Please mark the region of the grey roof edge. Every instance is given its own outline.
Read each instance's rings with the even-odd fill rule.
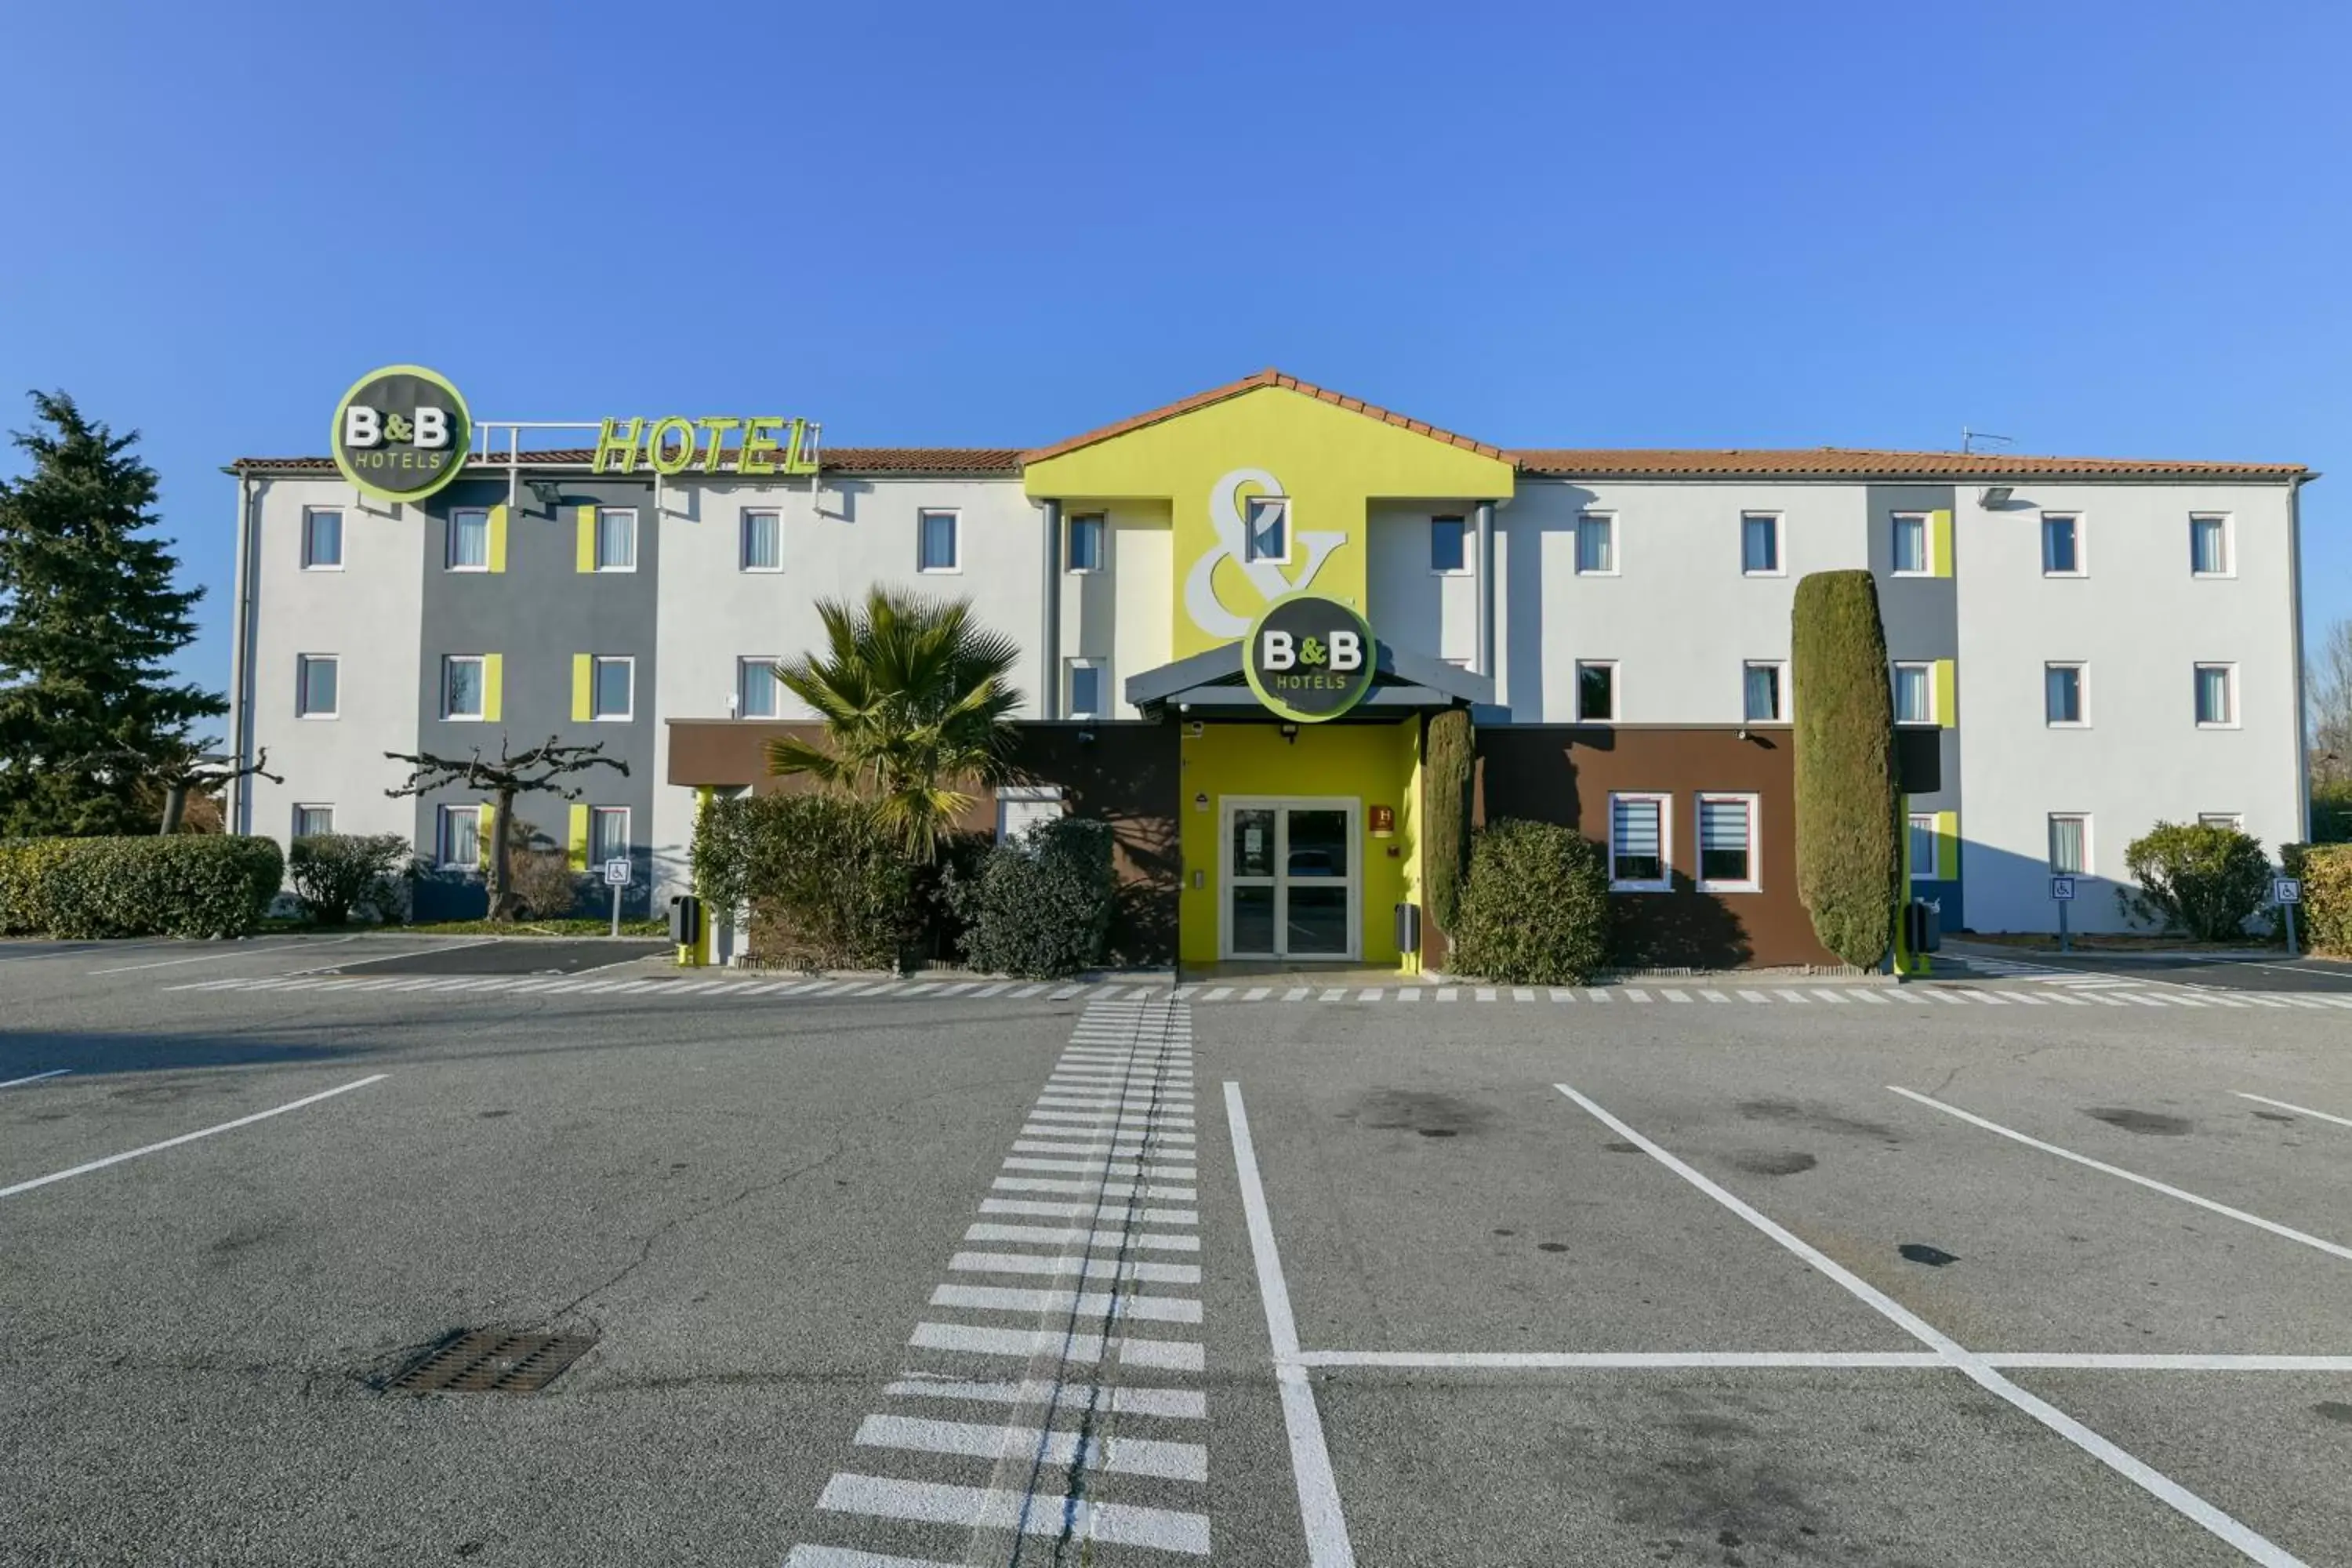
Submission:
[[[1208,685],[1243,679],[1241,645],[1228,643],[1129,677],[1123,686],[1127,702],[1139,708],[1166,702],[1178,694]],[[1426,689],[1446,699],[1478,706],[1491,706],[1495,701],[1492,679],[1421,654],[1399,648],[1376,637],[1376,672],[1398,682]]]

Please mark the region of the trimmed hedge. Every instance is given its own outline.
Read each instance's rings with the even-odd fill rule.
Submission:
[[[2312,845],[2304,850],[2297,864],[2290,862],[2289,870],[2302,878],[2304,899],[2299,916],[2300,935],[2310,950],[2352,958],[2352,845]]]
[[[23,839],[0,841],[0,934],[41,934],[72,940],[152,935],[188,938],[236,937],[255,930],[284,880],[284,858],[276,841],[262,837],[184,835],[161,837]]]
[[[714,920],[748,902],[752,910],[751,951],[762,960],[844,968],[896,968],[921,923],[913,868],[863,804],[832,794],[805,794],[710,801],[699,818],[690,861],[696,887]]]
[[[1612,918],[1605,858],[1597,846],[1564,826],[1507,818],[1492,824],[1475,835],[1452,942],[1449,968],[1473,977],[1520,984],[1571,984],[1583,983],[1601,968],[1609,949]]]
[[[1862,968],[1878,964],[1893,942],[1901,870],[1899,816],[1889,666],[1874,581],[1867,570],[1809,574],[1797,584],[1792,614],[1792,667],[1797,876],[1800,898],[1822,944],[1844,961]]]
[[[1108,824],[1082,818],[1064,817],[1035,823],[1017,842],[1001,842],[988,853],[975,876],[950,874],[947,883],[950,902],[964,921],[963,945],[967,963],[979,971],[1038,979],[1062,979],[1096,966],[1102,957],[1116,900],[1112,835]]]
[[[2148,833],[2128,844],[2126,864],[2138,889],[2117,889],[2117,899],[2126,919],[2179,931],[2202,941],[2233,941],[2244,937],[2246,923],[2266,901],[2273,871],[2259,840],[2233,828],[2206,824],[2158,822]]]
[[[1471,862],[1470,829],[1474,740],[1470,715],[1465,710],[1449,709],[1429,720],[1423,761],[1423,857],[1428,917],[1440,931],[1452,934],[1457,920],[1463,884]]]

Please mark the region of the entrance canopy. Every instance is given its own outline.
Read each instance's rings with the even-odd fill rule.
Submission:
[[[1224,644],[1131,677],[1125,685],[1126,700],[1153,719],[1171,711],[1204,718],[1275,718],[1250,688],[1243,668],[1244,647],[1238,642]],[[1377,640],[1373,686],[1349,714],[1394,721],[1407,712],[1494,702],[1492,678]]]

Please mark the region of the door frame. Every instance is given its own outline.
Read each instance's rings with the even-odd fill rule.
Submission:
[[[1362,915],[1366,870],[1361,832],[1362,800],[1356,796],[1266,795],[1226,795],[1218,796],[1217,950],[1220,961],[1361,964],[1363,945]],[[1346,815],[1349,874],[1347,878],[1348,947],[1344,954],[1239,954],[1234,952],[1232,925],[1233,836],[1237,810],[1271,809],[1277,813],[1276,862],[1279,868],[1287,847],[1287,810],[1340,810]],[[1286,934],[1288,873],[1284,868],[1275,874],[1276,945],[1280,947]],[[1329,879],[1309,879],[1328,883]]]

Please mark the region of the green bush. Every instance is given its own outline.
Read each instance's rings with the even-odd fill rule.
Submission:
[[[1467,879],[1461,896],[1448,967],[1468,976],[1520,984],[1574,984],[1587,980],[1601,966],[1610,946],[1611,917],[1606,865],[1599,847],[1566,826],[1507,818],[1491,824],[1474,837]]]
[[[1473,773],[1474,738],[1469,712],[1452,708],[1433,717],[1428,723],[1423,778],[1423,858],[1428,916],[1439,931],[1451,934],[1456,922],[1464,878],[1470,862],[1469,827]]]
[[[236,937],[255,930],[284,879],[284,859],[275,840],[210,835],[0,841],[0,931],[77,940],[146,935],[194,938]]]
[[[2290,862],[2289,873],[2302,876],[2304,899],[2299,916],[2300,934],[2311,951],[2352,958],[2352,845],[2312,845],[2300,857],[2299,864]]]
[[[912,872],[898,844],[877,826],[872,814],[857,802],[829,793],[711,801],[701,813],[690,860],[695,885],[714,921],[748,903],[753,912],[750,951],[761,960],[825,967],[876,968],[898,966],[922,921]]]
[[[1823,946],[1849,963],[1864,968],[1879,963],[1894,939],[1901,861],[1889,666],[1874,578],[1866,570],[1811,573],[1797,584],[1792,613],[1792,682],[1797,871],[1800,898]]]
[[[982,972],[1041,979],[1065,978],[1100,963],[1116,900],[1112,834],[1107,823],[1064,816],[1034,824],[1016,841],[998,843],[986,856],[976,878],[950,874],[947,884],[950,900],[965,923],[963,938],[966,962]]]
[[[400,875],[411,859],[410,843],[402,836],[329,834],[297,837],[291,841],[286,861],[287,878],[305,915],[320,925],[345,925],[354,909],[365,909],[383,921],[396,919],[400,910]]]
[[[2342,843],[2352,839],[2352,783],[2336,780],[2325,782],[2315,781],[2310,787],[2310,830],[2314,844]]]
[[[2213,825],[2159,822],[2147,834],[2127,845],[2126,865],[2137,888],[2116,889],[2126,919],[2186,933],[2200,941],[2242,940],[2246,921],[2261,908],[2270,889],[2273,869],[2259,840],[2235,829]]]

